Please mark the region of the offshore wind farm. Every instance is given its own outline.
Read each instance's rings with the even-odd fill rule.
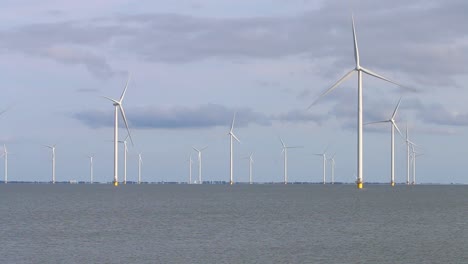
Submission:
[[[0,34],[0,73],[3,87],[0,99],[0,178],[0,229],[2,262],[9,263],[463,263],[467,258],[468,219],[468,170],[466,166],[468,126],[468,67],[467,3],[458,0],[414,1],[280,1],[272,0],[166,1],[65,1],[43,0],[40,5],[31,0],[2,2]]]

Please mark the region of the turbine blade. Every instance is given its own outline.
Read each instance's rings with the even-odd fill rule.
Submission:
[[[194,147],[192,147],[195,151],[200,152],[202,151]]]
[[[396,107],[392,115],[391,120],[392,118],[393,120],[396,115],[401,102],[401,98],[402,100],[401,96]]]
[[[386,120],[382,121],[376,121],[372,122],[364,123],[364,125],[374,124],[381,123],[387,123],[392,121],[389,120]]]
[[[209,146],[205,146],[201,148],[200,151],[202,151],[208,147]]]
[[[404,139],[404,137],[397,125],[395,121],[392,121],[392,124],[396,129],[402,138]]]
[[[303,148],[303,146],[289,146],[291,147],[287,146],[289,147],[285,147],[289,149],[290,148]]]
[[[133,147],[133,144],[134,146],[133,140],[131,136],[131,135],[128,124],[124,109],[123,109],[122,105],[119,104],[120,113],[121,113],[123,119],[128,133],[128,137],[129,137]]]
[[[236,134],[230,133],[232,137],[238,141],[240,144],[240,140],[234,135]]]
[[[119,102],[111,98],[104,96],[100,96],[102,97],[109,100],[113,102],[113,103],[120,104]]]
[[[284,142],[281,138],[282,137],[279,138],[281,143],[284,149],[286,146]]]
[[[129,74],[127,79],[126,84],[121,96],[119,101],[122,102],[126,93],[130,79],[130,74]]]
[[[313,101],[313,103],[306,109],[309,109],[314,105],[318,102],[317,101],[332,91],[337,87],[344,81],[351,76],[351,74],[356,70],[354,69],[347,73],[341,78],[332,86],[321,94],[320,94],[318,98]]]
[[[234,124],[237,112],[234,112],[234,114],[231,126],[230,132],[232,132],[234,127]]]
[[[372,76],[380,79],[391,83],[403,88],[405,87],[401,85],[400,84],[393,81],[376,73],[369,70],[365,68],[361,67],[361,70],[366,73]]]
[[[355,58],[356,68],[359,68],[360,62],[359,55],[359,51],[358,47],[357,38],[356,34],[355,29],[354,15],[352,15],[352,28],[353,32],[354,48],[354,54]]]

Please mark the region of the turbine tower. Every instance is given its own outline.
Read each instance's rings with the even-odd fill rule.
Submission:
[[[253,183],[252,178],[252,166],[254,162],[252,156],[253,158],[253,153],[251,153],[250,156],[245,158],[246,159],[250,160],[249,161],[249,184],[252,184]]]
[[[233,132],[234,125],[236,114],[235,112],[232,121],[231,128],[228,134],[230,137],[230,185],[233,185],[234,181],[233,183],[233,139],[237,140],[240,144],[240,141],[235,135]]]
[[[194,150],[198,152],[198,167],[199,171],[198,172],[198,176],[199,184],[202,184],[202,151],[208,147],[206,145],[205,147],[198,149],[194,147],[192,147]]]
[[[416,183],[416,158],[417,156],[421,156],[425,154],[421,153],[419,153],[414,150],[414,146],[412,144],[411,146],[412,150],[412,154],[413,170],[413,176],[412,185],[415,185]]]
[[[357,178],[356,183],[358,189],[362,189],[363,185],[363,108],[362,81],[362,74],[364,73],[377,78],[396,85],[402,87],[401,85],[382,76],[372,71],[365,68],[360,65],[360,60],[356,34],[355,29],[354,16],[352,16],[352,27],[354,44],[354,48],[355,68],[348,72],[327,90],[320,95],[318,99],[313,103],[309,107],[309,109],[314,105],[316,101],[329,93],[337,87],[344,81],[348,78],[355,72],[357,72],[358,78],[358,93],[357,116]]]
[[[401,102],[401,98],[400,98],[396,107],[390,119],[381,121],[367,123],[366,126],[367,124],[386,123],[390,123],[391,125],[391,178],[390,183],[392,187],[395,185],[394,168],[394,137],[395,129],[397,130],[399,134],[403,137],[403,136],[397,125],[395,121],[395,117],[396,115]]]
[[[112,99],[108,97],[103,97],[113,102],[114,110],[114,177],[113,182],[114,186],[118,186],[118,116],[119,112],[120,112],[126,127],[128,134],[129,137],[133,145],[133,141],[129,130],[128,123],[126,117],[125,112],[122,105],[123,100],[129,84],[130,76],[129,76],[126,83],[125,87],[119,100]]]
[[[55,164],[56,160],[55,159],[56,154],[55,152],[56,146],[55,144],[53,145],[45,145],[45,147],[50,148],[52,151],[52,183],[55,184],[56,180],[55,173],[56,169],[55,171]]]
[[[7,184],[8,182],[8,151],[5,144],[4,145],[3,153],[2,155],[4,158],[4,183]]]
[[[334,178],[335,162],[335,153],[329,160],[331,163],[331,184],[334,184],[335,180]]]
[[[90,160],[90,183],[93,184],[93,167],[94,163],[93,161],[94,157],[91,155],[88,156]]]
[[[408,124],[406,124],[406,137],[405,141],[407,149],[407,179],[406,184],[409,185],[410,183],[410,161],[411,155],[410,150],[410,146],[416,146],[413,142],[409,140],[409,134],[408,129],[409,131]]]
[[[313,155],[322,156],[323,160],[323,184],[326,184],[326,163],[327,159],[326,154],[327,149],[326,149],[322,152],[324,153],[321,153],[315,154]]]
[[[143,162],[142,161],[141,153],[139,153],[138,156],[139,157],[138,162],[138,184],[141,184],[141,166]]]
[[[192,184],[192,168],[193,162],[192,155],[190,155],[188,162],[189,160],[189,179],[188,183],[191,184]]]
[[[127,180],[127,157],[128,151],[127,140],[129,136],[128,134],[127,136],[123,141],[119,141],[119,143],[123,143],[124,145],[124,177],[123,184],[126,184]]]
[[[288,179],[287,162],[287,150],[293,148],[301,148],[301,146],[286,146],[286,145],[282,139],[280,137],[280,139],[282,146],[282,151],[284,158],[284,184],[286,184],[288,183]]]

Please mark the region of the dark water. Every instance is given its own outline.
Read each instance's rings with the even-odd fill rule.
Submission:
[[[354,186],[290,185],[238,185],[232,186],[208,185],[132,185],[113,187],[109,185],[45,185],[10,184],[0,186],[0,263],[7,263],[468,263],[468,186],[399,186],[392,188],[385,186],[369,186],[360,192]]]

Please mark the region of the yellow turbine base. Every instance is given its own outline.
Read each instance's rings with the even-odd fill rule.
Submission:
[[[113,184],[116,188],[119,184],[116,180]]]
[[[362,189],[363,187],[363,183],[361,182],[357,182],[357,187],[358,189]]]
[[[234,184],[231,180],[230,183],[230,185],[233,185]]]
[[[395,186],[395,182],[391,182],[391,186],[394,187]]]

